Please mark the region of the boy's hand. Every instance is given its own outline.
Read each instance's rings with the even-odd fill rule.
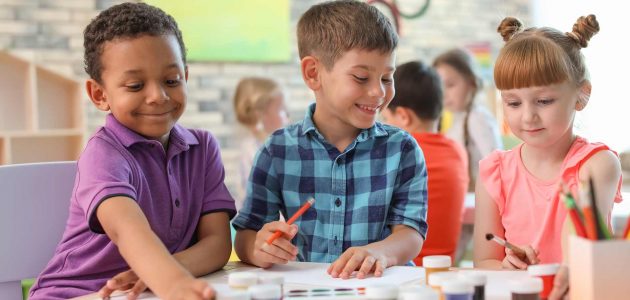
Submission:
[[[274,221],[264,225],[257,233],[255,242],[253,255],[259,259],[264,264],[260,266],[264,268],[270,267],[273,264],[286,264],[290,260],[295,260],[299,250],[289,241],[297,234],[298,230],[297,225],[289,225],[284,222]],[[271,245],[267,244],[267,239],[277,231],[283,232],[283,235],[273,241]]]
[[[356,276],[359,280],[365,278],[368,274],[373,273],[375,277],[380,277],[388,266],[388,261],[386,256],[364,246],[362,247],[352,247],[348,249],[334,262],[330,265],[327,271],[333,278],[337,278],[348,279],[352,275],[354,271],[358,271]]]
[[[100,289],[98,293],[101,298],[106,299],[111,296],[111,294],[117,290],[124,291],[128,290],[127,295],[127,299],[133,300],[137,298],[139,294],[146,290],[147,286],[138,277],[132,270],[129,270],[118,274],[107,281],[105,286]]]
[[[526,246],[518,246],[525,251],[525,256],[518,255],[511,250],[507,248],[505,248],[506,255],[502,262],[502,267],[506,269],[519,269],[523,270],[527,269],[527,266],[537,264],[541,261],[538,259],[539,251],[528,245]]]
[[[200,279],[188,278],[188,277],[178,281],[174,283],[170,290],[169,294],[162,299],[171,300],[185,300],[189,299],[196,300],[210,300],[214,298],[215,292],[213,288],[209,286],[208,282]]]

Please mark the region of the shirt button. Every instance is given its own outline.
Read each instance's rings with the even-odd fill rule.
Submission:
[[[180,202],[179,199],[176,199],[175,202],[175,206],[178,207],[180,206]]]
[[[341,205],[341,201],[338,197],[335,201],[335,205],[338,207],[342,206]]]

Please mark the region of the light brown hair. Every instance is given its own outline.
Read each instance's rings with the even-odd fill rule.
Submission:
[[[233,104],[237,120],[240,123],[247,126],[253,126],[257,124],[263,111],[267,108],[276,93],[281,92],[280,86],[274,81],[270,79],[261,77],[246,77],[241,79],[236,88]]]
[[[370,50],[377,50],[383,53],[390,53],[396,48],[398,41],[398,36],[389,20],[376,8],[363,2],[343,0],[344,1],[330,1],[315,5],[308,9],[301,17],[297,26],[298,51],[301,59],[307,56],[314,56],[321,60],[327,69],[331,69],[338,58],[346,52],[353,49]]]
[[[474,98],[482,88],[483,82],[478,73],[474,59],[468,51],[460,48],[456,48],[447,51],[437,57],[432,64],[435,69],[441,65],[447,65],[452,67],[461,75],[473,86],[474,90],[472,94],[472,98],[466,107],[463,122],[463,140],[469,162],[471,159],[469,148],[471,142],[469,124],[470,114],[473,106]],[[468,164],[469,177],[473,179],[472,168],[472,163]],[[471,179],[470,184],[475,184]],[[471,186],[469,189],[473,189]]]
[[[511,17],[505,18],[497,28],[506,43],[501,50],[495,64],[494,73],[494,78],[496,86],[499,90],[514,89],[535,86],[542,86],[564,82],[566,80],[578,86],[588,80],[588,72],[580,48],[586,48],[591,37],[599,31],[599,23],[593,14],[578,18],[571,32],[563,33],[558,30],[547,27],[522,29],[523,25],[518,19]]]

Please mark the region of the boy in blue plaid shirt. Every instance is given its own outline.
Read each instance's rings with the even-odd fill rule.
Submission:
[[[310,106],[303,120],[275,132],[258,152],[249,180],[247,196],[243,208],[233,222],[236,230],[235,250],[242,261],[265,268],[293,260],[317,262],[332,262],[327,272],[333,277],[348,278],[354,275],[360,279],[371,273],[380,277],[386,267],[406,264],[420,252],[427,228],[427,174],[423,155],[415,140],[405,131],[376,122],[377,113],[384,110],[394,96],[393,77],[398,37],[388,19],[374,7],[358,1],[333,1],[312,6],[299,20],[297,32],[303,80],[315,95],[315,103]],[[279,212],[286,218],[292,216],[309,197],[314,197],[315,204],[291,226],[279,221]],[[268,246],[265,241],[277,230],[285,234]]]

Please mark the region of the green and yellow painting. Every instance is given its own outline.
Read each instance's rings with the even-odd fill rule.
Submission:
[[[158,7],[174,17],[183,33],[189,61],[222,61],[245,62],[285,62],[289,60],[291,55],[290,34],[289,0],[148,0],[144,2]]]

